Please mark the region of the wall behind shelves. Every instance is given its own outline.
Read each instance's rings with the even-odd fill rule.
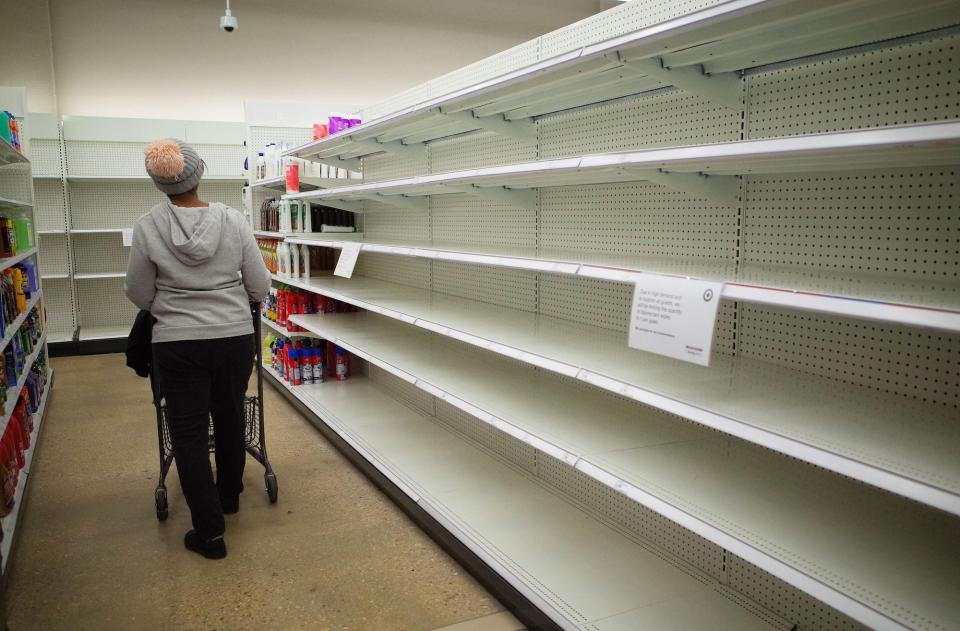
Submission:
[[[619,4],[611,0],[489,0],[479,3],[468,0],[416,3],[405,0],[233,0],[232,8],[240,23],[237,32],[227,35],[217,28],[224,3],[181,0],[36,0],[18,3],[3,17],[20,28],[10,29],[21,54],[0,59],[0,71],[6,82],[28,86],[31,111],[79,115],[243,121],[243,99],[269,99],[356,103],[371,103],[426,80]],[[157,80],[159,68],[177,68],[174,78]],[[322,70],[315,81],[299,82],[311,67]],[[296,42],[296,46],[267,46],[263,42]]]

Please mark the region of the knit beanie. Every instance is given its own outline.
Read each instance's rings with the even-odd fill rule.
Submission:
[[[157,188],[166,195],[173,195],[180,194],[191,190],[198,185],[205,169],[205,164],[194,149],[179,139],[172,138],[168,139],[157,140],[149,144],[144,151],[146,171]]]

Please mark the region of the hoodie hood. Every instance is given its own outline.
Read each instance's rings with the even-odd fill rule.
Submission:
[[[226,214],[226,207],[219,203],[212,203],[206,208],[187,208],[175,206],[168,202],[157,206],[150,212],[159,232],[168,248],[181,263],[191,266],[199,265],[211,258],[216,252],[219,246]]]

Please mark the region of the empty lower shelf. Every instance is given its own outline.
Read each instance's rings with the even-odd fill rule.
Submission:
[[[960,564],[956,563],[958,519],[888,493],[872,489],[792,459],[657,412],[624,405],[615,398],[599,392],[570,387],[563,379],[506,363],[488,354],[371,313],[292,316],[296,322],[447,402],[561,460],[759,566],[871,627],[914,626],[920,618],[945,624],[960,617],[960,602],[954,596],[960,588]]]
[[[628,348],[626,334],[365,277],[347,279],[328,277],[283,281],[491,351],[577,379],[730,434],[956,514],[960,514],[960,426],[949,408],[845,384],[752,358],[718,356],[709,369]]]
[[[461,540],[565,629],[623,629],[622,617],[630,617],[629,628],[723,629],[754,630],[773,628],[711,587],[613,530],[534,481],[530,475],[495,458],[429,416],[409,408],[363,376],[357,376],[347,381],[295,387],[284,386]]]

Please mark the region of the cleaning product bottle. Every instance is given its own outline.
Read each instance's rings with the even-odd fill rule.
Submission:
[[[314,380],[312,366],[312,348],[305,348],[300,351],[301,365],[300,369],[302,382],[306,385],[314,383]]]
[[[284,201],[289,209],[289,213],[290,221],[288,230],[291,232],[301,232],[301,205],[299,200],[284,200]]]
[[[312,207],[309,201],[303,200],[300,202],[303,204],[302,213],[303,220],[302,220],[304,232],[312,232]]]
[[[321,346],[313,348],[311,354],[311,362],[312,366],[314,383],[321,383],[325,381],[324,367],[323,362],[323,347],[322,349],[323,342],[320,342]]]
[[[300,261],[302,272],[301,276],[305,279],[309,279],[311,275],[310,272],[311,271],[310,254],[309,246],[305,244],[300,244]]]
[[[258,152],[256,169],[256,179],[261,180],[265,179],[265,160],[263,152]]]
[[[288,364],[289,378],[288,380],[291,385],[297,386],[301,385],[301,377],[299,359],[299,351],[295,348],[291,348],[288,352]]]
[[[335,348],[335,361],[336,381],[346,381],[349,377],[349,356],[346,350],[338,346]]]
[[[295,243],[288,246],[290,254],[290,265],[289,269],[291,278],[299,278],[300,268],[300,261],[299,248]]]
[[[295,325],[290,320],[290,316],[296,314],[296,298],[294,289],[288,286],[285,295],[285,312],[286,318],[283,326],[289,329]]]
[[[278,249],[278,258],[279,276],[290,276],[291,271],[290,246],[285,242],[281,242]]]
[[[286,300],[285,296],[287,289],[285,285],[280,285],[277,294],[277,317],[276,322],[282,327],[286,328],[286,320],[287,316],[286,311]]]

